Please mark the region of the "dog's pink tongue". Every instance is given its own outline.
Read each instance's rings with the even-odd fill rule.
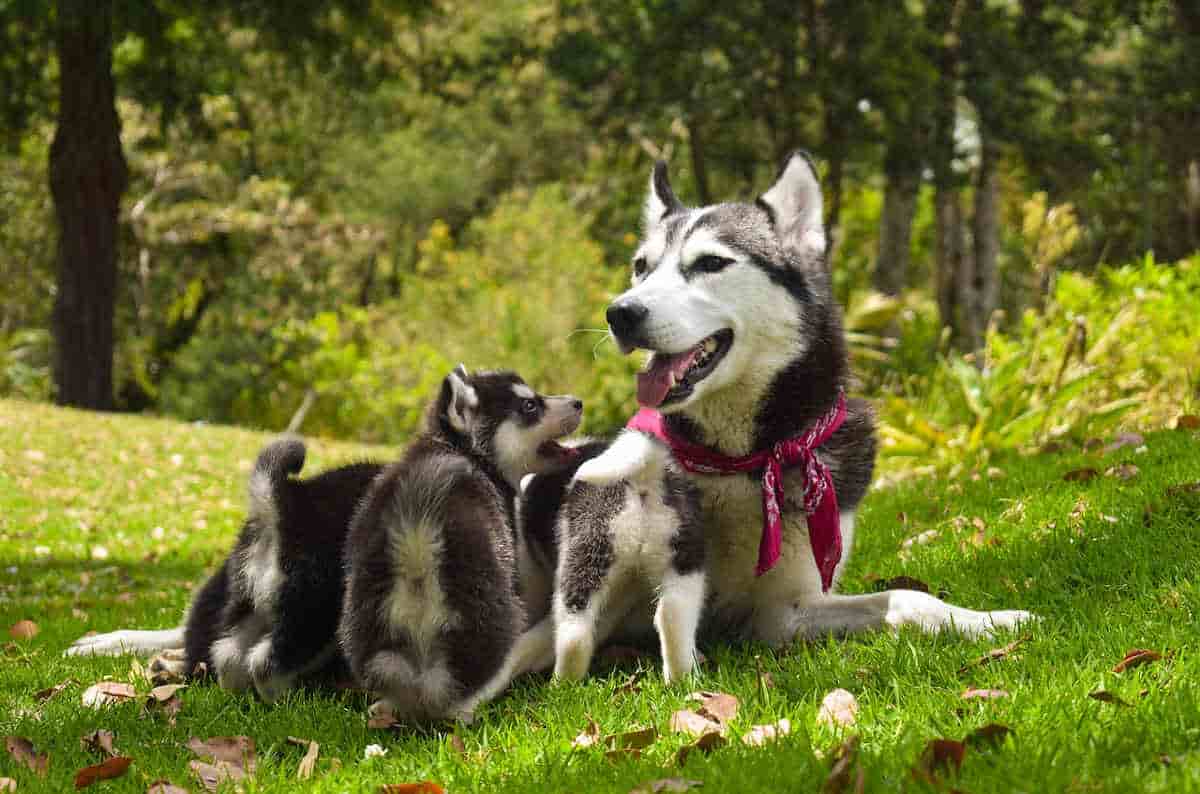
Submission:
[[[661,353],[654,353],[647,368],[637,375],[637,397],[639,405],[651,408],[661,405],[672,386],[672,373],[676,380],[681,379],[694,360],[698,352],[698,347],[685,352],[669,356]]]

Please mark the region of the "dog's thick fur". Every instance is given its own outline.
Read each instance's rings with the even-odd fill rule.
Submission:
[[[800,434],[831,407],[850,382],[844,335],[827,265],[821,194],[814,165],[800,152],[788,160],[774,185],[753,203],[727,203],[689,210],[673,194],[664,164],[655,165],[644,210],[644,235],[634,257],[633,286],[608,307],[609,326],[621,350],[645,349],[654,353],[639,383],[639,399],[658,408],[675,434],[729,456],[745,455]],[[760,577],[755,572],[763,518],[758,476],[691,475],[700,492],[707,549],[710,598],[703,624],[704,635],[726,641],[751,639],[778,646],[794,639],[910,625],[934,632],[951,628],[972,637],[1013,626],[1030,616],[1022,611],[979,612],[952,606],[928,594],[903,589],[855,596],[823,591],[810,545],[802,501],[802,469],[786,470],[783,552],[775,567]],[[816,453],[832,474],[840,509],[844,551],[834,579],[843,571],[853,543],[856,510],[870,483],[876,448],[871,407],[864,400],[848,399],[846,421]],[[628,452],[616,447],[581,466],[576,478],[600,484],[632,479],[659,456]],[[715,365],[706,354],[704,371],[677,373],[672,365],[706,344],[721,346]]]

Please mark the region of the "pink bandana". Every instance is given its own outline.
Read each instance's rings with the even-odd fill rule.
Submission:
[[[825,592],[831,588],[833,575],[842,553],[839,513],[834,484],[828,468],[818,460],[814,453],[842,424],[846,415],[845,395],[839,394],[836,404],[802,435],[776,443],[772,448],[739,457],[728,457],[670,434],[661,412],[643,408],[626,424],[628,428],[654,435],[668,445],[677,461],[690,472],[721,475],[762,470],[762,494],[764,521],[756,574],[761,576],[775,565],[781,555],[782,537],[781,509],[784,502],[782,469],[802,465],[805,473],[803,502],[813,552]]]

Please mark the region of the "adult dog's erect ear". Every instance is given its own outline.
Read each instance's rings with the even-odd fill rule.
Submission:
[[[460,433],[469,434],[479,400],[476,390],[467,382],[467,370],[460,363],[445,379],[443,387],[443,395],[445,415],[447,420],[454,429]]]
[[[823,200],[815,166],[810,156],[805,151],[797,151],[790,155],[783,167],[775,183],[756,202],[769,212],[774,226],[781,242],[807,253],[823,254],[826,249],[826,240],[823,223]]]
[[[665,161],[659,160],[655,164],[652,170],[647,198],[643,210],[643,222],[644,232],[652,229],[668,216],[685,208],[675,195],[669,181],[667,165]]]

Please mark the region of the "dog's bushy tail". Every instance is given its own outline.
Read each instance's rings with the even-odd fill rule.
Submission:
[[[306,456],[306,448],[302,440],[294,436],[285,436],[270,443],[260,451],[249,479],[249,504],[248,517],[264,525],[272,527],[277,526],[283,500],[281,492],[290,476],[299,473],[303,467]]]

